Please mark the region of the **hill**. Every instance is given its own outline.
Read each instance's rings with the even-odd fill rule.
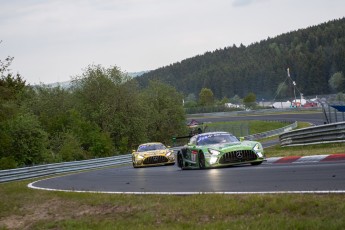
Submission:
[[[202,87],[210,88],[217,98],[238,96],[243,97],[252,91],[259,98],[269,99],[274,97],[278,87],[287,77],[287,68],[290,69],[291,78],[297,83],[297,88],[305,95],[327,94],[331,92],[328,82],[329,78],[336,72],[345,72],[345,18],[290,32],[246,46],[241,45],[238,47],[234,45],[200,55],[148,72],[137,78],[141,87],[146,87],[149,80],[159,80],[173,86],[186,95],[193,94],[197,97]]]

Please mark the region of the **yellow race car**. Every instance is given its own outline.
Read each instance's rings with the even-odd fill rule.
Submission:
[[[174,165],[175,163],[175,159],[173,150],[171,150],[161,143],[159,142],[150,142],[152,143],[148,143],[142,144],[140,145],[137,150],[133,150],[132,155],[132,160],[133,166],[134,168],[147,166],[166,165]]]

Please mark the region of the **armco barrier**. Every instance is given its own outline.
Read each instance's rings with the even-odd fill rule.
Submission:
[[[0,182],[5,182],[25,179],[56,174],[61,173],[90,169],[103,167],[123,164],[127,164],[131,162],[131,154],[125,154],[127,155],[122,155],[110,157],[79,161],[67,162],[52,164],[41,165],[14,169],[4,170],[0,170]]]
[[[313,144],[328,143],[345,142],[345,122],[339,122],[335,123],[317,126],[300,129],[281,134],[279,138],[280,138],[280,142],[282,147],[289,146],[309,145]]]
[[[111,157],[101,158],[79,161],[67,162],[51,164],[40,165],[36,166],[13,169],[4,170],[0,170],[0,182],[6,182],[31,178],[52,175],[61,173],[65,173],[75,171],[86,170],[91,169],[111,166],[124,164],[128,164],[132,162],[132,154],[126,154],[124,155],[120,155]],[[171,148],[175,151],[179,148]]]
[[[256,134],[250,135],[244,137],[245,140],[256,140],[264,138],[266,138],[279,135],[286,132],[290,131],[295,128],[297,127],[297,122],[295,122],[291,124],[282,128],[277,129],[269,131]]]

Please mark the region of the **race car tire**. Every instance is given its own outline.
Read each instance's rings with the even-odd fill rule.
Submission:
[[[135,161],[134,155],[132,158],[132,162],[133,168],[137,168],[137,167],[134,161]]]
[[[203,153],[203,152],[200,151],[198,154],[198,164],[200,169],[204,169],[205,167],[205,157]]]
[[[178,151],[177,156],[177,163],[179,168],[183,169],[184,167],[183,159],[182,154],[180,151]]]

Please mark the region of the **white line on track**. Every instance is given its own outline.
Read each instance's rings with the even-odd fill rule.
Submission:
[[[330,190],[314,191],[310,190],[306,191],[268,191],[246,192],[130,192],[108,191],[94,191],[72,190],[57,189],[43,188],[32,185],[37,182],[39,181],[37,181],[29,184],[28,183],[28,187],[34,189],[50,191],[73,192],[79,193],[112,194],[116,194],[139,195],[193,195],[212,194],[235,195],[248,194],[246,195],[255,194],[340,194],[345,193],[345,190]]]

